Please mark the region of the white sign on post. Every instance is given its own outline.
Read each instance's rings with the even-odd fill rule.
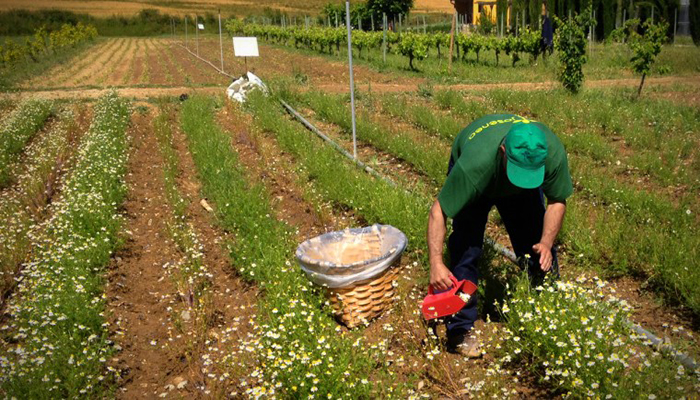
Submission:
[[[198,29],[200,30],[204,30],[204,25],[201,23],[198,24]]]
[[[233,37],[234,56],[239,57],[258,57],[259,55],[258,45],[256,37]]]

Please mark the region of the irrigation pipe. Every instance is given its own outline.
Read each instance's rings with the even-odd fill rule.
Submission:
[[[631,329],[637,334],[644,337],[649,341],[649,345],[656,348],[662,352],[669,354],[678,362],[692,371],[694,371],[698,368],[698,364],[689,356],[676,350],[673,346],[667,343],[649,331],[630,321],[626,321]],[[508,259],[513,263],[518,264],[516,255],[513,251],[500,244],[495,242],[492,238],[485,237],[484,242],[492,247],[500,254]]]
[[[286,110],[288,112],[304,125],[307,129],[311,131],[328,143],[342,154],[348,158],[359,167],[370,174],[384,181],[394,187],[397,186],[395,182],[379,173],[359,160],[335,142],[309,122],[289,105],[285,101],[280,99],[281,104]]]
[[[359,167],[370,174],[386,182],[392,186],[397,187],[396,183],[390,179],[382,175],[357,159],[310,123],[284,101],[280,99],[281,103],[286,110],[298,120],[308,129],[324,140]],[[690,355],[679,352],[670,344],[665,344],[665,342],[649,331],[634,323],[627,321],[631,329],[636,333],[646,338],[649,342],[651,347],[655,347],[662,352],[669,354],[678,362],[685,367],[693,371],[697,370],[699,366]],[[517,257],[513,251],[489,238],[485,237],[484,242],[512,262],[517,264]],[[233,79],[233,76],[223,71],[207,60],[192,52],[184,46],[179,45],[184,48],[192,55],[208,64],[220,73]]]
[[[228,77],[232,79],[235,79],[235,77],[227,73],[220,69],[212,63],[209,61],[201,57],[195,53],[185,46],[181,44],[179,44],[181,48],[182,47],[191,54],[191,55],[208,64],[218,72],[223,75]]]

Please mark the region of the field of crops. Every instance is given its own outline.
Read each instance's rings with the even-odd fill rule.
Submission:
[[[269,85],[270,93],[253,92],[243,106],[224,97],[229,78],[190,54],[179,37],[99,39],[76,47],[65,63],[58,58],[41,74],[11,75],[10,90],[0,96],[0,394],[9,398],[203,398],[585,398],[694,398],[700,391],[700,371],[679,363],[667,345],[696,360],[700,360],[700,249],[700,94],[697,48],[666,46],[645,94],[636,97],[637,78],[621,61],[630,55],[617,46],[600,45],[585,73],[592,77],[579,95],[568,94],[554,82],[555,58],[537,64],[525,56],[514,66],[487,53],[456,60],[451,74],[435,50],[413,70],[400,50],[391,51],[385,65],[380,48],[364,49],[355,71],[358,158],[397,185],[368,174],[289,115],[279,103],[282,99],[346,151],[353,152],[346,55],[324,46],[295,44],[295,38],[268,40],[248,66]],[[429,208],[444,182],[452,142],[461,129],[484,114],[509,112],[548,124],[566,146],[575,188],[558,241],[562,280],[531,288],[521,270],[487,247],[481,267],[479,316],[474,333],[482,344],[482,358],[471,360],[445,351],[444,326],[435,330],[421,317],[420,304],[429,283],[426,232]],[[296,245],[323,232],[384,223],[400,229],[408,238],[390,311],[354,330],[337,323],[324,292],[312,284],[295,263]],[[203,35],[198,43],[188,36],[189,50],[220,66],[218,37]],[[494,210],[486,233],[497,242],[510,247],[505,227]],[[236,77],[244,72],[244,62],[225,47],[224,70]],[[666,341],[650,347],[647,338],[630,329],[636,323]]]

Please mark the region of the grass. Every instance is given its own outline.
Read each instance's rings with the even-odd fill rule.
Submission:
[[[53,110],[53,103],[45,100],[28,100],[19,105],[3,122],[0,128],[0,188],[6,187],[12,183],[13,179],[11,172],[12,164],[16,161],[28,142],[44,124],[47,119]]]
[[[111,91],[96,103],[93,123],[78,147],[75,164],[65,181],[61,198],[51,206],[52,215],[31,238],[34,246],[33,256],[25,266],[24,277],[8,307],[9,318],[2,329],[4,342],[11,344],[4,349],[0,358],[0,385],[7,396],[20,398],[67,397],[107,397],[110,393],[108,383],[114,376],[106,364],[112,350],[104,315],[103,271],[119,241],[118,235],[121,223],[117,208],[127,194],[124,179],[127,157],[126,129],[129,119],[128,103]]]
[[[215,103],[212,98],[196,96],[187,101],[182,109],[181,120],[205,195],[214,203],[219,226],[235,235],[229,246],[229,253],[233,264],[245,279],[256,283],[265,294],[261,299],[254,328],[255,334],[250,340],[228,354],[221,362],[231,371],[240,370],[242,365],[247,366],[244,379],[246,396],[277,395],[284,397],[301,397],[330,394],[334,397],[368,397],[374,390],[381,395],[384,389],[374,389],[368,380],[383,380],[382,371],[376,368],[378,355],[372,350],[359,348],[359,337],[353,333],[340,333],[330,314],[321,308],[326,299],[311,287],[305,276],[291,264],[295,247],[290,228],[274,218],[268,194],[262,186],[250,184],[247,176],[231,146],[230,136],[217,127],[214,118]]]
[[[417,71],[410,70],[407,58],[389,51],[384,65],[381,49],[362,50],[362,58],[357,58],[357,50],[353,51],[355,65],[362,65],[383,73],[390,72],[406,77],[425,78],[436,83],[444,84],[467,83],[471,84],[488,83],[531,82],[556,81],[557,61],[556,55],[545,60],[541,58],[535,63],[526,56],[513,67],[510,58],[501,53],[499,65],[496,65],[495,53],[491,51],[481,51],[478,63],[474,54],[470,53],[465,60],[455,60],[450,73],[444,49],[442,58],[438,58],[436,49],[430,49],[428,59],[416,62]],[[620,45],[607,45],[597,44],[584,67],[584,77],[590,80],[632,78],[639,78],[630,69],[631,52],[628,48]],[[700,56],[700,49],[694,46],[685,47],[666,45],[653,67],[651,76],[680,75],[692,75],[700,73],[697,60]],[[332,62],[347,62],[347,49],[341,45],[340,55],[331,55],[301,48],[276,44],[270,44],[274,47],[306,55],[315,55]]]
[[[359,112],[356,119],[356,126],[357,138],[412,164],[419,171],[429,177],[435,182],[440,183],[444,180],[446,172],[445,152],[443,146],[437,145],[438,141],[426,138],[417,145],[415,137],[399,129],[391,129],[377,125],[371,120],[370,113]],[[352,134],[352,121],[346,101],[343,97],[316,92],[309,92],[300,96],[301,101],[313,109],[318,117],[341,127],[346,134]]]

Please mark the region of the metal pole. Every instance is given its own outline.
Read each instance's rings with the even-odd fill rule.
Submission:
[[[374,21],[373,14],[369,15],[371,16],[371,26],[370,30],[373,31],[375,30],[375,26]]]
[[[356,132],[356,120],[355,107],[354,84],[353,68],[352,59],[352,39],[351,35],[350,14],[350,8],[349,1],[346,1],[346,19],[347,37],[348,49],[349,65],[350,85],[351,103],[352,125],[353,149],[353,158],[357,160]]]
[[[423,17],[423,33],[426,34],[427,32],[427,27],[426,18],[424,14]]]
[[[388,23],[386,13],[383,13],[383,61],[385,65],[386,63],[387,41],[387,35]]]
[[[221,67],[222,73],[224,70],[224,63],[223,50],[222,31],[221,17],[220,8],[219,11],[219,15],[218,13],[219,20],[219,24],[220,44],[221,63]]]
[[[655,8],[652,4],[652,8],[651,19],[652,25],[654,22],[654,14]]]
[[[674,22],[674,33],[673,42],[675,45],[676,40],[677,28],[677,22],[678,10],[676,7],[675,11]]]
[[[595,43],[596,33],[595,29],[592,29],[592,38],[591,47],[593,47]],[[597,12],[595,11],[593,11],[593,22],[597,21]]]
[[[504,23],[505,17],[504,13],[502,13],[501,24],[500,37],[502,38],[504,35]]]
[[[402,31],[402,14],[399,14],[399,28],[398,30],[399,32]]]
[[[187,16],[185,16],[185,48],[188,49],[188,30],[187,28],[188,24],[187,20]]]
[[[199,56],[199,50],[198,33],[199,29],[198,24],[198,17],[196,14],[195,30],[196,28],[196,48],[197,56]]]

